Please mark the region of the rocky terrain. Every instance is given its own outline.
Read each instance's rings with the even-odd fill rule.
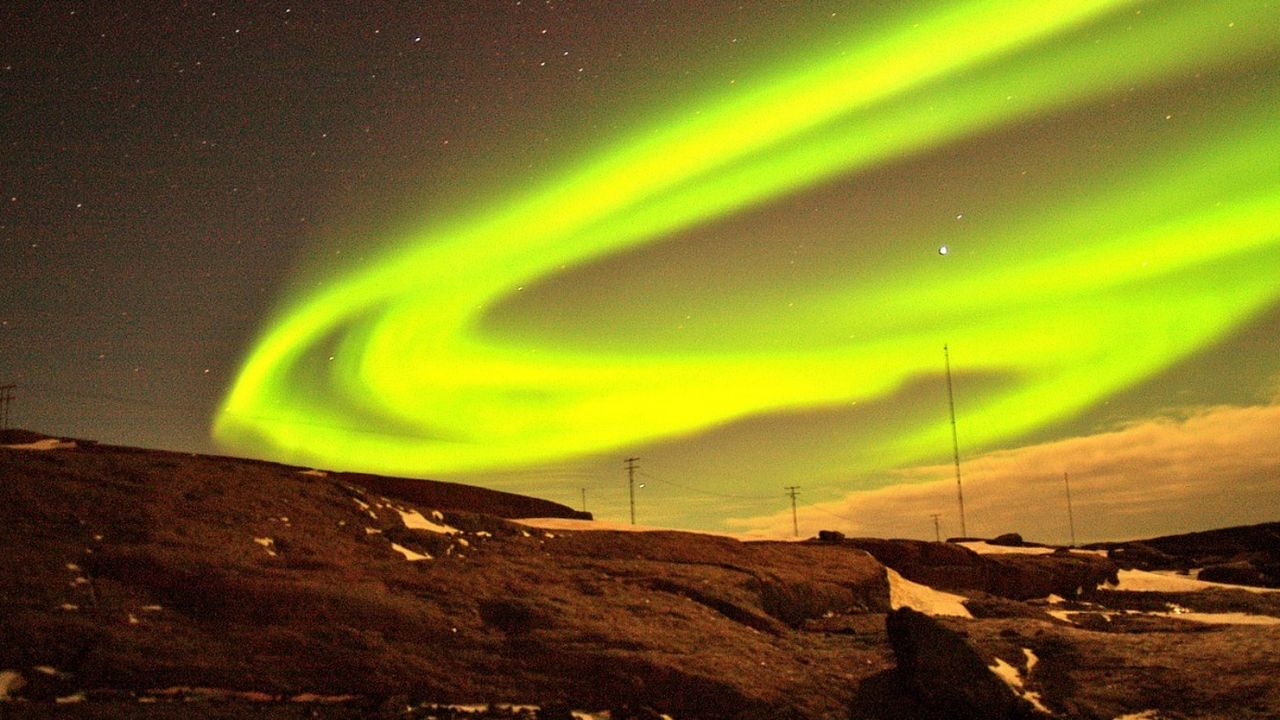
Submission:
[[[11,433],[1,440],[0,478],[0,716],[7,718],[427,718],[948,718],[1275,718],[1280,714],[1280,595],[1261,587],[1206,583],[1194,575],[1205,558],[1263,568],[1272,527],[1149,541],[1144,545],[1181,561],[1175,566],[1133,561],[1132,543],[1074,552],[1004,540],[1001,545],[845,538],[833,533],[805,542],[747,542],[695,533],[544,529],[534,517],[554,517],[590,528],[580,513],[554,503],[451,484],[326,472],[255,461],[103,446]]]

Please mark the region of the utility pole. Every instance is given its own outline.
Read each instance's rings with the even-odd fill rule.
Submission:
[[[798,523],[796,501],[797,496],[800,486],[786,486],[785,489],[790,497],[793,517],[793,528],[794,536],[798,538]]]
[[[10,408],[14,398],[12,392],[17,386],[13,384],[0,386],[0,429],[8,430],[10,426]]]
[[[953,441],[953,452],[959,507],[959,511],[962,537],[968,537],[966,523],[958,446],[952,377],[949,359],[949,351],[948,346],[944,344],[944,357],[945,361],[950,419]]]
[[[935,534],[936,542],[941,543],[940,524],[939,525],[940,513],[934,513],[929,516],[932,518],[935,529]]]
[[[1066,491],[1067,505],[1069,521],[1071,547],[1075,547],[1076,543],[1072,502],[1068,473],[1064,472],[1063,474]]]
[[[581,496],[582,512],[586,513],[586,487],[580,489],[581,491]]]
[[[629,496],[630,500],[630,520],[632,525],[636,524],[635,513],[634,476],[639,458],[637,457],[630,457],[626,459],[626,468],[628,472]]]

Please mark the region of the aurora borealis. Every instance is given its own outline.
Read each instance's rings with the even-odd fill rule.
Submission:
[[[559,103],[542,152],[522,147],[522,131],[494,132],[492,124],[450,126],[471,133],[471,153],[453,160],[424,151],[395,192],[413,200],[359,205],[371,222],[329,203],[327,228],[302,233],[310,247],[344,247],[348,255],[315,257],[264,296],[282,298],[246,345],[212,417],[212,436],[229,451],[307,465],[470,481],[570,500],[589,485],[601,516],[619,507],[614,476],[622,457],[639,453],[667,493],[650,520],[698,527],[775,511],[780,486],[798,481],[813,502],[926,478],[913,471],[947,458],[951,442],[940,381],[943,343],[952,348],[965,457],[1088,434],[1178,407],[1266,401],[1280,367],[1274,353],[1233,354],[1276,328],[1280,278],[1280,7],[1270,2],[984,1],[759,8],[742,42],[696,10],[667,9],[678,49],[661,52],[658,37],[629,38],[655,62],[630,66],[601,51],[582,66],[618,66],[591,94],[544,83],[536,109],[503,106],[514,124]],[[603,48],[617,46],[625,20],[598,9],[574,29]],[[434,137],[435,116],[425,112],[398,125],[398,146]],[[452,100],[521,88],[518,76],[490,88],[478,82]],[[424,65],[436,77],[469,72],[447,54]],[[465,39],[485,18],[459,17],[450,37]],[[728,41],[736,54],[722,67],[712,60]],[[355,127],[365,110],[346,108]]]

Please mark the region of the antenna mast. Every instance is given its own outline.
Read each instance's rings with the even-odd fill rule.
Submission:
[[[1066,491],[1067,505],[1069,520],[1071,547],[1075,547],[1076,543],[1072,502],[1068,473],[1064,472],[1063,474]]]
[[[944,344],[944,357],[946,369],[947,386],[951,428],[953,441],[953,453],[958,496],[961,533],[962,537],[968,537],[966,523],[958,446],[952,377],[949,359],[949,351],[948,346]]]

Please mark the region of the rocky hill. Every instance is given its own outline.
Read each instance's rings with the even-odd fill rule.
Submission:
[[[1276,717],[1280,712],[1280,602],[1276,595],[1119,568],[1102,555],[1034,548],[995,555],[952,544],[833,538],[803,542],[747,542],[693,533],[542,530],[512,518],[578,515],[561,505],[462,486],[322,472],[270,463],[73,443],[35,436],[0,452],[0,714],[7,718],[542,717],[745,718],[1121,717]]]

